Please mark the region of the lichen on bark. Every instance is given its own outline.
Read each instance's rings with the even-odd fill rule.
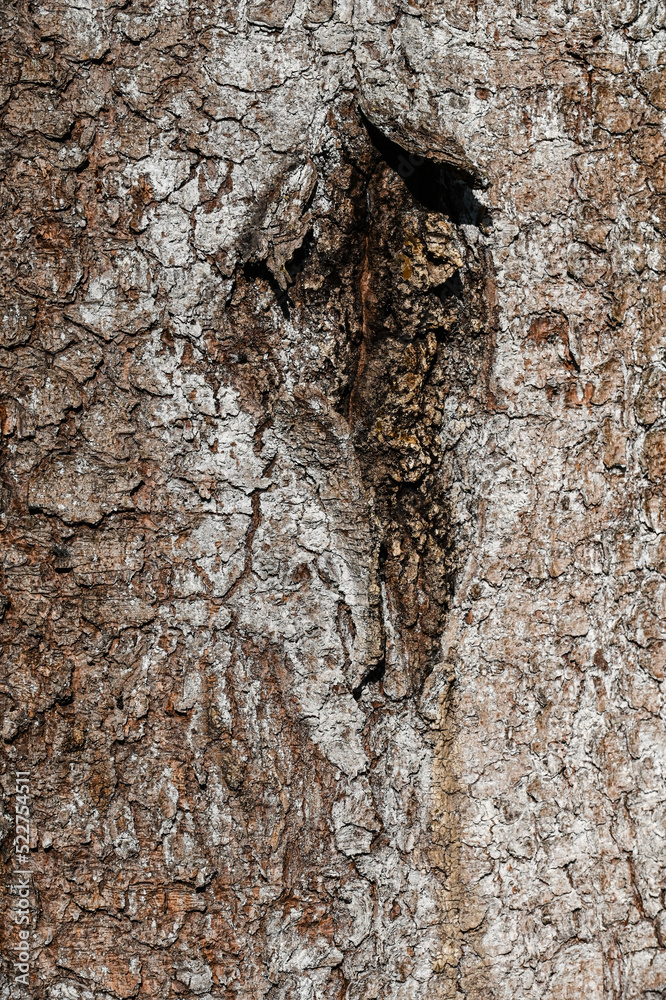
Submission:
[[[664,14],[659,0],[506,4],[323,0],[237,4],[168,0],[94,5],[13,0],[0,10],[0,409],[2,436],[3,864],[11,872],[14,771],[32,770],[32,995],[57,1000],[167,996],[323,1000],[467,998],[655,1000],[666,988],[664,877],[664,423]],[[24,996],[7,961],[12,893],[3,896],[2,997]]]

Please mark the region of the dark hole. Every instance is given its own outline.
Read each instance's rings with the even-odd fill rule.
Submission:
[[[436,163],[432,160],[407,151],[386,136],[366,119],[362,118],[372,143],[383,159],[403,180],[413,197],[426,209],[444,214],[456,225],[464,224],[488,227],[492,222],[487,209],[477,198],[473,190],[474,179],[455,167]]]
[[[117,697],[116,702],[116,704],[119,709],[123,709],[124,705],[124,699],[122,694],[121,694]]]
[[[266,281],[276,297],[276,300],[285,318],[289,318],[291,304],[288,294],[286,290],[281,289],[265,262],[249,262],[244,265],[243,271],[247,280],[253,282],[260,280]]]
[[[370,670],[363,678],[357,687],[353,689],[352,693],[355,700],[359,701],[365,688],[372,683],[377,683],[381,681],[385,674],[386,663],[383,657],[377,665]]]
[[[459,271],[457,271],[441,285],[434,288],[433,291],[441,301],[452,298],[462,299],[464,293],[462,281]]]
[[[286,263],[285,267],[291,281],[293,282],[297,276],[304,268],[315,241],[313,232],[309,229],[301,245],[294,253],[291,259]],[[307,204],[301,212],[305,213],[314,195],[314,190]]]
[[[278,304],[285,319],[288,319],[290,315],[290,308],[292,304],[288,294],[287,290],[280,289],[277,285],[276,299]]]

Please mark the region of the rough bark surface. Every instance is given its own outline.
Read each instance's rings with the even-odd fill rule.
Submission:
[[[29,990],[16,984],[10,955],[11,876],[4,897],[2,997],[86,1000],[179,996],[244,1000],[659,1000],[666,992],[666,717],[661,694],[666,666],[666,12],[662,0],[442,0],[136,0],[3,2],[0,8],[0,405],[4,447],[2,484],[4,865],[13,869],[14,772],[31,769],[33,963]]]

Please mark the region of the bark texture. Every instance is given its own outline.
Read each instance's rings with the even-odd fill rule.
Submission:
[[[660,1000],[666,993],[666,717],[662,694],[666,660],[666,11],[662,0],[354,0],[82,0],[4,1],[0,8],[0,404],[4,452],[2,477],[4,864],[13,867],[14,772],[31,769],[33,969],[30,989],[16,985],[9,956],[11,892],[4,894],[2,997],[59,1000],[191,997],[258,1000]]]

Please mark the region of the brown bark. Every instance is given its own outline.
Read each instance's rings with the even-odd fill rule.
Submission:
[[[2,482],[4,883],[0,996],[80,1000],[168,996],[297,1000],[482,1000],[656,1000],[666,991],[664,631],[665,145],[664,8],[657,0],[502,4],[300,1],[5,4],[0,11],[0,220],[0,405],[4,446]],[[17,978],[17,772],[30,770],[30,987]]]

